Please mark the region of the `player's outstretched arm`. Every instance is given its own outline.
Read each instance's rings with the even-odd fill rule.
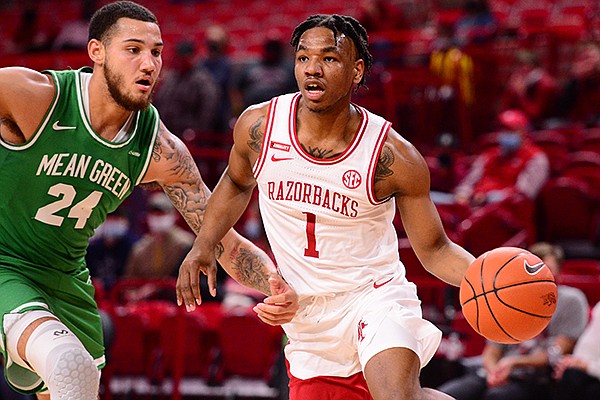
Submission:
[[[270,280],[276,273],[275,266],[266,253],[233,230],[224,227],[231,211],[228,206],[225,210],[216,210],[216,223],[208,231],[214,231],[214,243],[207,247],[203,240],[197,240],[180,268],[177,285],[177,296],[179,304],[185,304],[187,309],[191,311],[201,302],[199,283],[201,273],[206,274],[211,294],[216,295],[216,258],[230,276],[243,285],[273,296],[264,301],[272,301],[276,308],[261,309],[260,318],[277,321],[289,322],[297,310],[297,295],[284,283],[276,288],[280,290],[273,294]],[[153,151],[152,160],[144,180],[147,183],[156,183],[161,186],[193,231],[198,234],[204,222],[210,191],[204,183],[196,165],[189,151],[181,141],[167,130],[161,122],[160,132]]]
[[[394,131],[391,130],[381,152],[377,169],[375,186],[379,199],[389,196],[394,196],[409,240],[417,256],[425,268],[440,279],[455,286],[459,286],[466,270],[474,258],[471,254],[451,241],[447,236],[442,225],[438,212],[430,197],[430,180],[428,168],[423,158],[413,146]]]

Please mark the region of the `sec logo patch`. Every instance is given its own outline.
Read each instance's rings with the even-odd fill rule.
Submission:
[[[358,171],[352,170],[348,170],[343,174],[342,181],[345,186],[350,189],[355,189],[361,184],[362,180],[362,178]]]

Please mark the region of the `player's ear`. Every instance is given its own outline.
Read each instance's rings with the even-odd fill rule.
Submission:
[[[91,39],[88,43],[87,50],[88,50],[88,54],[91,60],[96,64],[100,64],[100,65],[104,63],[105,55],[105,48],[103,44],[99,40],[95,39]]]
[[[356,84],[360,83],[363,77],[364,73],[364,61],[361,59],[359,59],[355,61],[354,68],[354,74],[353,83]]]

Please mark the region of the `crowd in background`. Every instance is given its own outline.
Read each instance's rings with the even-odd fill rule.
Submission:
[[[476,256],[487,249],[507,244],[528,247],[537,242],[550,242],[546,251],[560,263],[565,259],[600,260],[600,212],[597,189],[600,182],[600,6],[595,1],[421,0],[363,0],[326,8],[358,17],[370,34],[376,63],[366,92],[357,93],[355,101],[393,121],[395,129],[415,143],[431,167],[432,195],[452,239],[460,242]],[[233,122],[247,106],[296,90],[291,49],[285,32],[265,26],[248,26],[248,30],[262,33],[251,51],[231,38],[232,31],[240,31],[233,17],[204,24],[201,37],[177,35],[177,23],[164,26],[166,46],[173,48],[153,101],[167,126],[189,145],[209,186],[214,187],[226,162]],[[464,363],[465,374],[440,387],[458,399],[537,399],[538,394],[557,385],[559,399],[599,399],[600,385],[597,360],[581,349],[598,349],[598,306],[588,315],[597,300],[586,292],[575,295],[584,312],[575,324],[558,320],[530,347],[509,348],[488,343],[480,353],[480,361]],[[123,278],[173,278],[194,237],[163,194],[137,189],[133,196],[98,229],[90,244],[87,262],[98,288],[107,293]],[[0,65],[32,55],[85,51],[88,19],[93,11],[105,2],[54,0],[60,7],[75,5],[71,18],[49,28],[40,18],[38,1],[2,1],[0,15],[18,15],[11,31],[1,30]],[[591,203],[586,234],[550,235],[550,210],[546,193],[559,184]],[[252,204],[237,226],[243,234],[268,251],[256,204]],[[251,307],[257,294],[243,291],[221,273],[219,284],[224,289],[215,301]],[[484,230],[478,232],[487,245],[469,247],[469,233],[481,221],[499,216],[503,225],[488,225],[497,230],[513,228],[504,238]],[[236,1],[162,1],[160,9],[195,7],[222,7]],[[446,301],[438,322],[449,326],[458,309],[455,296]],[[567,175],[565,166],[583,158],[588,168],[583,176]],[[393,85],[397,76],[407,86],[408,99],[399,98],[400,85],[394,95],[388,95],[384,87]],[[540,350],[540,364],[526,364],[517,358]],[[551,354],[557,336],[567,341],[558,354]],[[418,38],[427,38],[425,48],[414,50]],[[142,291],[129,293],[132,301],[147,295]],[[426,106],[424,114],[415,113],[416,102]],[[510,381],[515,392],[497,390]],[[570,204],[562,204],[563,212],[569,214]],[[290,22],[290,29],[307,15]],[[565,178],[578,178],[577,183],[568,183]],[[596,138],[598,145],[583,147]],[[180,20],[194,20],[188,15]]]

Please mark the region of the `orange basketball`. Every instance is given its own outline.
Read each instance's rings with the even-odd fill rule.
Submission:
[[[514,247],[500,247],[482,254],[468,268],[460,286],[460,301],[465,318],[476,331],[487,339],[499,343],[518,343],[532,338],[542,332],[548,324],[556,308],[557,288],[553,274],[540,258],[526,250]]]

